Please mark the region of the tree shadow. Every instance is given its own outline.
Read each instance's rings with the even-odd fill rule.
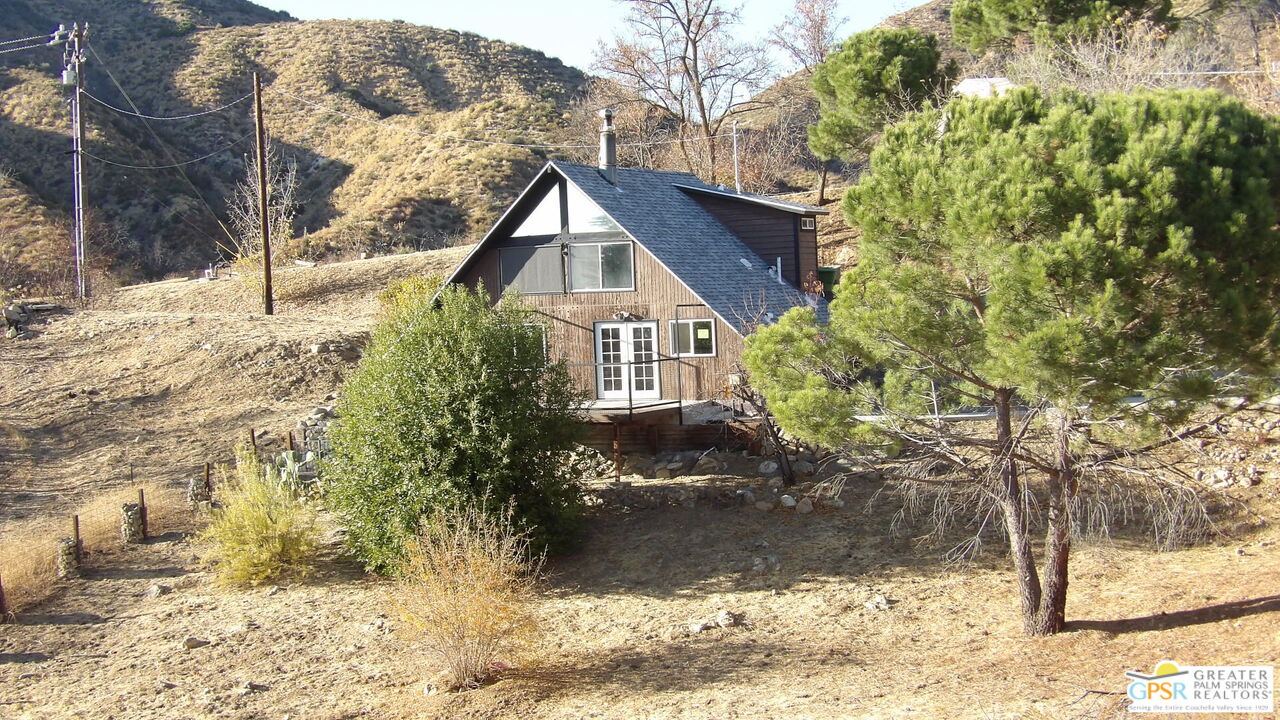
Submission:
[[[28,653],[0,653],[0,664],[11,663],[40,663],[50,660],[52,657],[44,653],[36,652]]]
[[[90,580],[119,580],[142,579],[166,579],[180,577],[186,575],[189,571],[185,568],[177,566],[166,566],[162,567],[143,568],[129,567],[116,567],[96,568],[84,571],[84,578]]]
[[[81,612],[74,612],[70,613],[25,613],[18,616],[17,624],[24,625],[95,625],[105,622],[105,618],[96,614]]]
[[[1133,618],[1110,620],[1078,620],[1067,622],[1067,630],[1096,630],[1116,634],[1163,630],[1212,623],[1272,612],[1280,612],[1280,594],[1212,605],[1205,607]]]

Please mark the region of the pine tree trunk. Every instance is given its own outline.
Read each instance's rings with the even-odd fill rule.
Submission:
[[[1017,578],[1025,631],[1029,634],[1034,634],[1035,621],[1041,604],[1041,586],[1028,530],[1029,524],[1025,503],[1025,491],[1020,480],[1016,463],[1011,457],[1005,456],[1000,471],[1001,483],[999,501],[1009,539],[1011,556]],[[1008,453],[1013,441],[1012,420],[1013,390],[1009,389],[996,390],[994,401],[996,416],[997,442],[1003,455]]]
[[[822,162],[818,192],[817,205],[821,206],[825,204],[825,192],[827,183],[827,179],[830,161],[824,160]]]
[[[1028,631],[1032,635],[1051,635],[1061,631],[1065,625],[1065,609],[1068,585],[1069,558],[1071,541],[1071,504],[1076,488],[1075,470],[1070,445],[1071,415],[1064,410],[1057,432],[1057,471],[1050,474],[1049,485],[1048,526],[1046,540],[1043,595],[1040,609]]]

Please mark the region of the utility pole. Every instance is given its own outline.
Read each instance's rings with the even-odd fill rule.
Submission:
[[[259,207],[261,236],[263,259],[263,271],[264,315],[274,315],[268,201],[267,152],[260,75],[255,71],[253,78],[256,124],[257,163],[259,186]]]
[[[64,56],[65,65],[62,77],[63,84],[74,87],[71,97],[73,180],[73,254],[76,277],[76,298],[86,298],[88,293],[86,277],[85,206],[87,201],[84,186],[83,159],[84,121],[82,110],[82,96],[84,80],[83,69],[85,58],[83,44],[89,29],[88,23],[75,23],[65,41],[67,46]],[[65,29],[61,27],[53,35],[50,44],[58,42]]]
[[[733,155],[733,161],[735,181],[735,188],[738,193],[742,192],[741,176],[740,169],[737,120],[734,119],[732,125]]]

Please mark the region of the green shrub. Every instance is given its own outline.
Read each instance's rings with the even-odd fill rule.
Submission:
[[[222,471],[218,494],[220,506],[213,511],[210,525],[200,534],[200,540],[209,546],[204,559],[211,563],[220,583],[232,585],[255,585],[287,576],[302,577],[311,569],[320,542],[320,533],[315,512],[278,479],[276,473],[265,470],[251,449],[242,447],[237,450],[235,469]]]
[[[403,559],[407,544],[417,536],[421,518],[432,512],[465,507],[483,499],[498,508],[511,503],[516,530],[528,533],[535,549],[561,550],[571,542],[581,508],[580,478],[571,475],[564,462],[580,430],[581,394],[574,388],[565,364],[547,360],[539,317],[512,296],[493,306],[484,293],[449,285],[434,302],[422,296],[389,314],[375,331],[368,353],[345,385],[338,419],[329,431],[332,450],[321,473],[327,499],[344,523],[350,548],[370,569],[393,572]]]

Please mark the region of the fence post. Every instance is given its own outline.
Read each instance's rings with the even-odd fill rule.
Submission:
[[[148,536],[148,513],[145,498],[144,489],[138,488],[138,498],[139,516],[141,531],[141,539],[146,540]]]
[[[204,483],[206,492],[211,498],[212,491],[211,468],[211,463],[205,461],[204,466]]]
[[[8,610],[4,591],[2,578],[0,578],[0,623],[7,622],[8,614]]]
[[[621,425],[614,421],[613,426],[614,431],[613,433],[612,448],[615,477],[615,482],[621,483],[622,460],[621,445]]]
[[[289,451],[296,451],[296,448],[294,432],[291,428],[286,434],[286,446]]]
[[[258,452],[258,447],[255,430],[251,427],[249,430],[249,438],[251,447],[255,454]]]
[[[78,515],[72,515],[72,537],[75,544],[75,555],[77,563],[81,562],[83,546],[80,531],[80,523]]]

